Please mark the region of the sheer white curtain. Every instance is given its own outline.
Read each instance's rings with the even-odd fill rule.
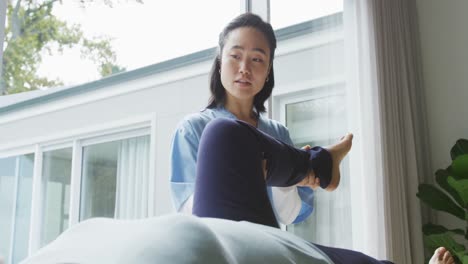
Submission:
[[[149,190],[149,150],[150,138],[147,136],[140,137],[122,140],[120,143],[118,152],[116,198],[115,217],[119,219],[136,219],[148,216]]]
[[[414,0],[377,1],[371,0],[345,0],[344,12],[345,36],[347,63],[347,86],[349,94],[349,116],[350,126],[356,135],[351,157],[352,197],[353,209],[353,248],[382,259],[389,259],[397,263],[424,263],[421,228],[421,210],[416,195],[418,183],[428,174],[427,142],[424,97],[421,81],[418,35],[415,4]]]

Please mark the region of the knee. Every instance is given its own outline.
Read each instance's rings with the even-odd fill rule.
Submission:
[[[240,125],[239,124],[236,120],[225,118],[216,118],[208,123],[205,128],[203,132],[209,132],[214,131],[220,133],[224,133],[228,132],[232,130],[236,130]]]
[[[217,118],[208,123],[204,130],[202,134],[201,140],[205,142],[210,142],[210,145],[214,144],[218,146],[229,144],[241,144],[243,145],[252,143],[255,139],[254,133],[248,130],[252,129],[247,123],[237,120],[230,119],[224,118]]]

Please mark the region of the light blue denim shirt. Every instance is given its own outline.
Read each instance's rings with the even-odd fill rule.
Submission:
[[[206,125],[212,120],[220,117],[236,119],[234,115],[222,107],[211,109],[205,109],[197,113],[189,115],[182,120],[178,125],[173,138],[171,149],[171,188],[173,201],[177,211],[179,211],[184,202],[193,194],[196,174],[197,152],[201,135]],[[290,145],[293,145],[287,129],[280,123],[260,115],[258,123],[258,129],[279,140]],[[295,218],[294,223],[300,222],[306,219],[313,211],[313,189],[306,187],[298,187],[298,194],[302,201],[302,205],[299,213]],[[272,199],[271,186],[267,189],[274,208],[275,206]]]

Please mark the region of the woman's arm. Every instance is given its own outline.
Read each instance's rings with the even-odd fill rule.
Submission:
[[[181,211],[182,207],[192,195],[194,191],[195,176],[196,170],[196,163],[199,138],[188,121],[185,120],[179,124],[174,134],[171,146],[171,153],[170,157],[171,161],[170,179],[170,183],[172,195],[172,198],[176,211]]]

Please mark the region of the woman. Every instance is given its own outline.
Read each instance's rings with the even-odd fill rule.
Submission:
[[[276,39],[272,27],[258,16],[247,13],[237,17],[220,33],[218,54],[215,59],[211,73],[210,88],[212,95],[208,107],[199,113],[188,116],[179,125],[175,134],[172,146],[172,167],[171,184],[176,210],[183,212],[191,212],[197,216],[221,218],[239,221],[243,220],[270,226],[278,227],[278,220],[285,224],[300,222],[312,213],[312,190],[319,186],[332,192],[340,182],[339,164],[351,148],[352,134],[345,135],[337,144],[326,148],[305,146],[302,150],[294,148],[286,128],[280,124],[261,115],[265,110],[264,103],[271,94],[274,84],[273,62],[276,45]],[[316,245],[336,263],[382,263],[361,253],[348,250],[324,247]]]
[[[220,117],[241,120],[255,127],[267,134],[290,145],[293,145],[287,129],[279,123],[259,115],[265,111],[264,103],[271,94],[274,84],[273,58],[276,46],[276,39],[271,25],[265,23],[256,16],[249,14],[234,20],[220,35],[218,55],[215,60],[212,68],[210,86],[212,97],[208,108],[199,113],[186,117],[178,127],[172,145],[172,167],[171,184],[175,206],[178,211],[192,213],[192,208],[197,156],[200,137],[206,125],[212,120]],[[299,222],[307,218],[312,211],[313,193],[310,187],[315,188],[319,185],[319,178],[315,179],[313,172],[296,186],[281,188],[269,188],[268,192],[273,202],[276,215],[282,223],[287,224]],[[251,43],[243,43],[230,43],[236,38],[248,39]],[[328,186],[328,190],[333,190],[338,185],[339,175],[333,183]],[[244,27],[245,23],[250,23],[248,27]],[[226,43],[230,47],[225,49]],[[328,184],[324,181],[322,185]]]

